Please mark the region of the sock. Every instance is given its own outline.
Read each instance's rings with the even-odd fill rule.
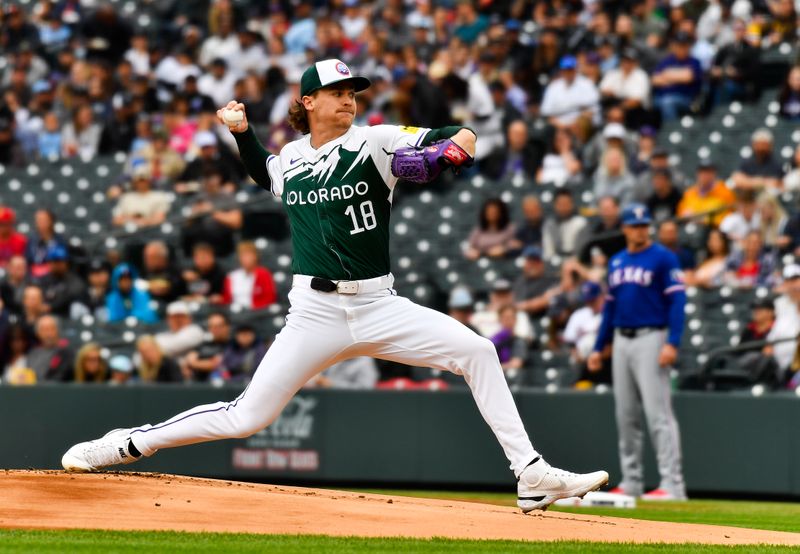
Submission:
[[[131,439],[129,439],[128,447],[128,451],[133,457],[137,458],[142,456],[141,452],[136,448]]]

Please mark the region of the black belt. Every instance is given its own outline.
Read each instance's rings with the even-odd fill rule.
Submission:
[[[659,327],[648,326],[644,327],[619,327],[615,329],[623,336],[627,338],[633,338],[647,334],[652,332],[661,331],[665,329],[665,327]]]
[[[322,278],[317,277],[313,277],[310,283],[310,287],[315,290],[328,293],[333,292],[337,290],[337,284],[330,280]]]

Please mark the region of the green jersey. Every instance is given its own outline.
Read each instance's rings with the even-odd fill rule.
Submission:
[[[309,134],[284,146],[277,156],[262,150],[252,130],[235,135],[245,166],[257,183],[281,198],[289,216],[294,254],[292,267],[293,273],[337,280],[361,280],[385,275],[390,272],[389,245],[390,214],[393,190],[398,179],[391,174],[392,152],[402,147],[423,145],[454,135],[460,127],[433,129],[385,125],[368,127],[352,126],[346,133],[316,149],[311,146]]]

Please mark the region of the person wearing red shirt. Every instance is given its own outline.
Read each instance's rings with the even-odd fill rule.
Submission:
[[[240,268],[230,272],[225,279],[223,290],[223,303],[237,305],[246,309],[258,309],[263,308],[275,302],[277,297],[274,281],[271,272],[266,268],[260,265],[257,248],[252,242],[243,242],[238,245],[237,251]]]
[[[15,213],[10,207],[2,206],[0,209],[0,267],[5,267],[10,259],[14,256],[24,255],[27,243],[27,240],[25,236],[15,231],[14,226],[16,218]]]

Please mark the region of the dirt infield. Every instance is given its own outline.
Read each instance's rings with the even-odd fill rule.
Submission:
[[[0,495],[3,499],[3,508],[0,512],[0,528],[156,530],[380,536],[534,540],[584,540],[618,542],[691,542],[713,544],[749,544],[760,543],[800,545],[800,534],[701,525],[668,523],[548,512],[543,515],[524,515],[512,508],[483,504],[244,483],[155,474],[127,473],[70,474],[53,471],[2,471],[0,475]]]

